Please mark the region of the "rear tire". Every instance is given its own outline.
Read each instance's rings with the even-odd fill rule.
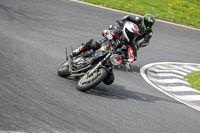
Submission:
[[[96,86],[106,78],[107,74],[107,70],[105,68],[101,68],[97,71],[99,72],[94,72],[93,74],[91,77],[89,77],[88,79],[87,74],[82,77],[78,82],[76,86],[78,90],[83,91],[89,90],[90,89]],[[95,74],[98,74],[95,76],[93,76]],[[89,79],[90,78],[92,79]],[[93,81],[90,81],[91,80]]]
[[[68,67],[68,61],[67,60],[58,68],[57,72],[59,76],[64,77],[69,76],[70,75]]]

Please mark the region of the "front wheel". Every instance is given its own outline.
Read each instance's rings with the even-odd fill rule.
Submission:
[[[68,67],[68,61],[67,60],[58,68],[57,72],[59,76],[64,77],[69,76],[70,75]]]
[[[81,91],[85,91],[90,89],[94,87],[104,80],[106,78],[107,74],[107,70],[104,68],[99,68],[101,69],[97,69],[97,71],[96,71],[89,76],[87,74],[82,77],[78,82],[76,88],[77,86],[77,89]]]

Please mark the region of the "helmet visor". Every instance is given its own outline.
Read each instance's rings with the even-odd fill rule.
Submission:
[[[153,23],[154,22],[150,22],[146,21],[144,23],[147,29],[150,29],[152,27]]]

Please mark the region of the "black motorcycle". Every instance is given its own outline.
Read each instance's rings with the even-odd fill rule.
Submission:
[[[58,71],[58,75],[62,77],[73,76],[76,78],[79,78],[78,82],[76,86],[78,90],[83,91],[89,90],[90,89],[96,86],[101,82],[104,81],[102,82],[108,85],[113,83],[112,82],[114,81],[109,81],[111,75],[113,75],[113,79],[114,77],[113,72],[113,68],[114,66],[118,66],[122,63],[122,59],[121,55],[116,52],[117,47],[115,42],[113,41],[105,39],[101,42],[102,46],[99,50],[93,51],[91,50],[81,54],[76,57],[72,57],[71,54],[73,50],[72,47],[68,46],[66,48],[66,61],[59,67]]]

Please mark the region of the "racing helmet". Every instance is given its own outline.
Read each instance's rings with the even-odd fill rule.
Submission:
[[[150,14],[146,14],[146,16],[145,14],[142,20],[142,25],[145,30],[147,30],[151,29],[151,28],[155,22],[155,20],[154,16]]]
[[[137,38],[139,31],[139,29],[137,25],[131,22],[125,22],[124,26],[123,27],[123,34],[125,38],[128,42],[132,42],[133,41]]]

